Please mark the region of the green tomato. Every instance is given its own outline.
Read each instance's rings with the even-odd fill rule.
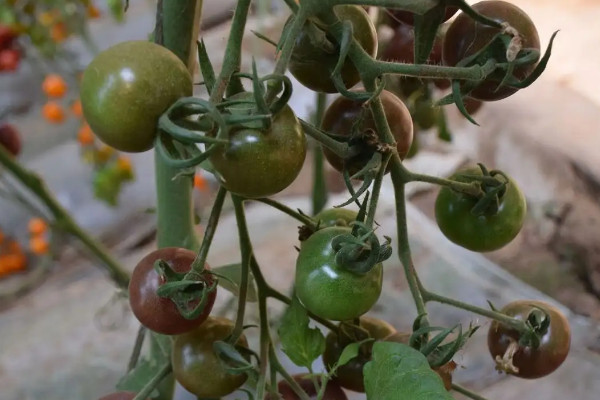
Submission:
[[[325,35],[321,21],[313,20],[314,26],[307,23],[297,38],[289,65],[289,69],[293,76],[303,85],[314,91],[329,93],[338,92],[332,80],[331,75],[339,59],[339,46],[334,38],[326,37],[336,47],[335,51],[329,52],[314,41],[309,34],[309,30],[315,27],[321,35]],[[365,10],[358,6],[352,5],[340,5],[334,7],[334,12],[340,20],[351,22],[353,29],[353,36],[366,53],[374,57],[377,52],[378,44],[376,30]],[[351,88],[360,81],[360,74],[348,56],[341,69],[341,75],[346,88]]]
[[[471,211],[477,202],[476,198],[454,191],[447,187],[443,187],[438,194],[435,205],[435,215],[438,226],[444,235],[453,242],[472,251],[485,252],[500,249],[514,239],[523,225],[526,213],[526,202],[523,194],[515,182],[510,178],[505,194],[501,197],[497,213],[490,215],[486,214],[478,216],[474,215]],[[470,168],[453,175],[451,179],[461,181],[466,181],[456,175],[460,174],[481,174],[481,170],[477,168]]]
[[[313,217],[313,219],[319,222],[320,228],[335,226],[343,226],[348,227],[352,222],[356,221],[358,214],[356,211],[351,210],[343,208],[331,208],[322,211]]]
[[[119,150],[127,152],[142,152],[152,148],[156,134],[159,116],[178,99],[192,94],[192,79],[184,63],[174,54],[162,46],[146,41],[128,41],[116,45],[98,54],[87,67],[83,75],[80,92],[82,107],[85,118],[96,135],[105,143]]]
[[[244,384],[247,378],[247,374],[230,374],[225,370],[213,349],[213,342],[225,340],[232,332],[234,325],[232,321],[221,317],[208,317],[208,319],[197,328],[176,337],[173,345],[172,358],[173,373],[176,379],[185,389],[201,398],[219,398],[231,393]],[[246,338],[243,334],[236,344],[247,348],[248,344]]]
[[[344,227],[329,227],[320,230],[311,235],[302,245],[297,260],[296,266],[295,283],[296,295],[307,310],[322,318],[341,321],[354,319],[369,311],[379,298],[382,287],[383,268],[381,264],[377,264],[374,268],[364,275],[356,274],[337,264],[335,259],[336,253],[332,246],[332,240],[339,235],[351,233],[351,229]]]
[[[236,194],[250,198],[266,197],[277,193],[289,186],[298,175],[304,163],[306,155],[306,138],[299,122],[291,108],[286,105],[283,109],[273,116],[271,126],[266,130],[248,127],[230,130],[229,136],[230,143],[219,148],[210,158],[220,182],[226,189]],[[251,94],[245,93],[234,96],[230,99],[251,96]]]

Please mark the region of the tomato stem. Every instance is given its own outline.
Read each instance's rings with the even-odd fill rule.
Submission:
[[[136,366],[139,359],[144,341],[146,334],[147,328],[140,324],[132,352],[128,364],[127,368],[127,372],[132,371]]]
[[[257,199],[253,199],[253,200],[261,202],[279,210],[301,222],[303,224],[307,226],[312,229],[316,229],[317,222],[311,218],[294,210],[283,204],[275,200],[268,198],[261,198]]]
[[[313,175],[312,200],[312,215],[315,215],[322,211],[327,202],[327,186],[325,177],[324,158],[323,150],[319,143],[313,142]],[[319,92],[316,95],[317,104],[312,122],[313,122],[316,127],[321,125],[327,102],[327,94]]]
[[[137,393],[133,400],[145,400],[150,394],[162,381],[165,378],[172,372],[172,367],[170,363],[167,363],[160,369],[156,375],[152,377],[150,381]]]
[[[249,281],[249,275],[252,253],[251,244],[249,238],[243,206],[243,200],[236,195],[232,195],[238,230],[239,240],[241,252],[241,275],[238,299],[238,307],[236,317],[235,325],[231,335],[231,343],[236,343],[243,332],[244,321],[246,301]]]

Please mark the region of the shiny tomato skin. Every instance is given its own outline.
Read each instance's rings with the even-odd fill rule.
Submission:
[[[332,247],[331,241],[339,235],[351,233],[351,229],[344,227],[327,227],[316,232],[303,242],[296,263],[295,287],[297,297],[307,310],[322,318],[340,321],[354,319],[369,311],[378,299],[381,292],[383,271],[381,264],[377,264],[373,269],[363,275],[356,274],[345,269],[335,261],[336,253]]]
[[[452,242],[472,251],[481,252],[493,251],[501,248],[514,239],[523,225],[526,213],[526,202],[523,194],[514,180],[510,179],[505,193],[500,202],[498,212],[493,215],[485,215],[477,216],[470,213],[477,201],[474,197],[453,191],[447,187],[443,187],[436,198],[435,209],[435,216],[438,226],[444,235]],[[457,177],[458,174],[464,173],[481,175],[481,170],[477,167],[461,171],[450,178],[454,180],[465,181]]]
[[[173,373],[177,381],[187,390],[200,398],[218,398],[228,395],[244,384],[247,379],[247,374],[228,374],[215,353],[213,347],[214,341],[223,341],[230,335],[234,327],[233,321],[220,317],[209,317],[205,322],[193,330],[176,337],[173,345],[172,358]],[[236,345],[248,348],[247,338],[243,334],[237,341]]]
[[[22,145],[19,133],[16,128],[12,125],[8,124],[4,124],[0,126],[0,146],[2,146],[11,154],[16,157],[20,154]]]
[[[529,379],[536,379],[547,375],[555,371],[565,360],[570,350],[571,334],[569,323],[563,313],[555,307],[542,301],[528,300],[518,300],[505,305],[501,312],[517,319],[525,320],[532,309],[541,309],[550,316],[550,325],[547,332],[542,336],[540,346],[536,348],[520,346],[513,358],[513,365],[518,368],[520,372],[512,374],[518,377]],[[505,326],[497,321],[493,321],[488,332],[488,346],[491,355],[494,359],[498,356],[502,357],[506,351],[511,341],[519,341],[519,333],[515,330]]]
[[[80,93],[84,116],[95,134],[106,144],[121,151],[130,152],[141,152],[152,149],[156,135],[158,120],[162,113],[178,99],[192,94],[192,78],[183,62],[174,54],[164,47],[148,41],[126,41],[118,44],[98,54],[87,67],[82,78]]]
[[[476,22],[466,14],[462,13],[452,22],[445,35],[443,49],[443,55],[444,65],[455,66],[463,59],[476,53],[489,43],[499,30]],[[520,33],[523,39],[523,48],[531,48],[540,49],[540,42],[537,30],[533,22],[525,12],[518,7],[505,1],[492,0],[475,3],[472,8],[481,14],[497,21],[508,23]],[[475,99],[485,101],[493,101],[505,98],[515,93],[518,89],[505,86],[498,90],[498,85],[504,77],[504,70],[493,73],[481,84],[468,94]],[[519,79],[523,79],[531,73],[536,66],[533,64],[520,66],[515,68],[513,75]],[[505,62],[505,49],[496,57],[504,57],[499,61]]]
[[[375,125],[370,109],[363,107],[364,103],[339,96],[326,110],[322,123],[322,129],[333,134],[344,136],[350,136],[354,125],[362,114],[363,120],[358,126],[359,132],[365,132],[369,130],[376,132]],[[407,154],[413,141],[413,122],[409,111],[402,101],[389,91],[383,90],[380,96],[390,129],[396,141],[396,149],[402,160]],[[365,146],[359,154],[345,161],[323,145],[324,153],[329,163],[340,172],[347,168],[351,176],[364,167],[373,155],[373,150]]]
[[[278,193],[290,185],[296,178],[300,172],[305,161],[307,145],[305,135],[299,122],[291,108],[287,105],[273,117],[270,128],[265,131],[253,128],[235,128],[230,131],[230,144],[221,147],[209,158],[216,171],[216,175],[221,184],[228,190],[243,197],[254,198],[266,197]]]
[[[190,271],[190,267],[196,256],[193,251],[182,248],[171,247],[159,249],[150,253],[139,262],[133,272],[129,286],[129,298],[132,311],[141,324],[155,332],[168,335],[181,334],[195,328],[206,320],[212,309],[217,293],[216,289],[210,293],[203,312],[197,318],[190,320],[182,317],[172,299],[160,297],[156,294],[157,289],[164,283],[164,278],[160,277],[154,268],[154,263],[158,260],[164,260],[175,272],[184,273]],[[204,277],[208,286],[212,285],[214,278],[211,274],[205,272]],[[209,265],[205,263],[205,270],[210,269]]]
[[[300,398],[293,390],[287,381],[281,380],[277,384],[279,395],[281,397],[276,398],[270,395],[265,395],[265,400],[300,400]],[[317,400],[317,390],[314,385],[311,377],[301,374],[291,376],[300,386],[305,392],[311,400]],[[347,396],[338,384],[330,380],[329,379],[322,400],[347,400]],[[322,380],[319,376],[317,379],[320,385],[322,384]]]
[[[339,52],[329,53],[313,44],[309,35],[308,36],[308,24],[297,38],[288,68],[293,76],[303,85],[314,91],[329,93],[338,93],[332,80],[331,76],[339,57]],[[377,53],[378,44],[376,30],[365,10],[358,6],[350,5],[340,5],[334,7],[334,11],[340,20],[352,22],[353,29],[353,35],[365,52],[374,57]],[[355,86],[360,80],[360,73],[348,57],[345,61],[341,71],[342,79],[347,89]],[[330,38],[330,42],[339,47],[334,39]]]
[[[336,370],[336,374],[332,380],[344,388],[357,392],[365,392],[363,368],[365,364],[371,360],[371,356],[373,341],[362,345],[358,356]],[[323,356],[323,361],[328,371],[330,371],[341,355],[345,347],[353,341],[348,338],[341,338],[338,333],[331,331],[326,338],[326,347]],[[360,317],[360,326],[368,332],[370,337],[378,341],[385,340],[397,333],[396,329],[391,325],[385,321],[376,318],[365,316]]]

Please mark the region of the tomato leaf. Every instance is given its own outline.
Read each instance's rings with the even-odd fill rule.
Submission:
[[[420,352],[402,343],[388,342],[377,342],[373,345],[372,360],[364,366],[364,375],[367,400],[453,400],[452,396],[448,394],[440,377],[431,369],[427,360]]]
[[[159,371],[162,367],[162,365],[146,359],[141,359],[133,370],[132,370],[120,379],[116,386],[117,390],[125,391],[138,392],[142,390],[146,385]],[[150,393],[150,397],[154,398],[158,395],[158,391],[156,389]]]
[[[226,290],[232,293],[237,297],[239,297],[239,291],[241,279],[241,263],[236,263],[213,268],[211,271],[216,275],[222,279],[218,279],[218,284]],[[252,275],[249,275],[248,289],[246,299],[250,302],[256,302],[258,297],[257,296],[255,284]]]
[[[283,315],[278,332],[282,345],[283,350],[295,365],[311,368],[312,364],[325,350],[325,337],[318,328],[310,328],[308,313],[300,303],[298,299],[294,297],[291,304]]]

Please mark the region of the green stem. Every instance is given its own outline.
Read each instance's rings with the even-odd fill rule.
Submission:
[[[316,228],[316,222],[311,218],[294,210],[279,202],[275,200],[268,198],[259,198],[254,201],[258,201],[277,209],[294,218],[303,224],[311,228]]]
[[[6,167],[23,186],[36,195],[45,206],[54,218],[56,226],[79,239],[87,248],[93,254],[103,262],[99,265],[105,268],[117,286],[123,289],[127,289],[129,280],[129,275],[121,265],[111,257],[108,251],[77,224],[70,215],[58,202],[47,188],[42,180],[35,174],[25,169],[13,159],[12,155],[7,152],[4,147],[0,146],[0,163]]]
[[[244,211],[243,200],[236,195],[232,195],[237,224],[241,255],[241,277],[238,298],[238,306],[235,325],[231,335],[231,343],[236,343],[243,331],[243,327],[249,280],[250,265],[252,257],[252,250],[250,241],[247,233],[248,233]]]
[[[209,217],[200,249],[196,257],[191,266],[191,270],[197,273],[201,273],[203,272],[208,253],[214,237],[224,202],[227,192],[227,190],[222,187],[220,187],[216,197]],[[190,275],[185,278],[192,278]]]
[[[448,187],[455,191],[460,192],[474,196],[479,196],[483,194],[479,183],[475,181],[470,183],[460,182],[454,180],[410,172],[402,166],[405,181],[410,182],[424,182]]]
[[[349,158],[354,154],[350,154],[350,147],[345,143],[340,142],[326,134],[324,131],[322,131],[313,125],[305,121],[299,120],[305,133],[306,134],[316,140],[339,156],[343,158]]]
[[[170,363],[163,366],[156,375],[152,377],[150,381],[137,393],[133,400],[146,400],[150,394],[162,381],[165,378],[171,373],[172,367]]]
[[[425,302],[432,301],[448,305],[490,318],[499,322],[506,326],[514,329],[520,332],[525,332],[529,331],[526,322],[508,316],[502,313],[495,311],[482,308],[447,297],[425,290],[421,290],[421,294]]]
[[[452,383],[452,390],[457,392],[471,399],[476,400],[489,400],[484,397],[477,394],[460,385]]]
[[[323,150],[319,143],[313,142],[313,177],[312,200],[312,215],[315,215],[321,211],[327,202],[327,186],[325,177],[324,158]],[[324,115],[327,101],[327,94],[318,92],[316,96],[317,98],[317,105],[313,120],[314,126],[320,126]]]
[[[128,363],[127,372],[129,372],[135,368],[139,359],[146,334],[147,327],[141,326],[138,330],[138,334],[137,334],[133,349]]]
[[[233,74],[238,71],[241,63],[241,55],[242,43],[249,9],[252,0],[238,0],[232,23],[224,57],[223,65],[215,86],[210,96],[210,103],[217,104],[221,102]]]
[[[291,376],[281,364],[272,345],[269,352],[269,360],[277,371],[288,383],[290,387],[298,397],[302,400],[311,400],[306,393],[300,386]]]
[[[425,78],[442,78],[462,80],[483,80],[497,68],[496,61],[492,59],[488,60],[484,65],[476,65],[468,67],[452,67],[423,64],[408,64],[393,62],[370,60],[371,67],[370,72],[378,75],[389,74],[394,74],[406,76]]]

